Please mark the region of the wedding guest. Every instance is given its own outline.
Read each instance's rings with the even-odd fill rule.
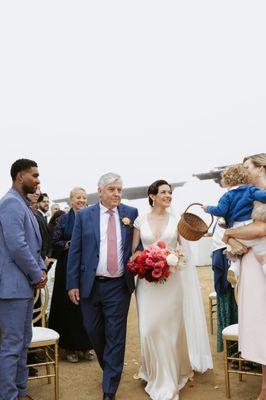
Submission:
[[[60,210],[60,205],[57,203],[53,203],[51,206],[51,219],[55,212],[56,212]]]
[[[66,290],[66,270],[69,250],[76,214],[77,211],[86,207],[87,203],[87,195],[85,190],[79,186],[70,191],[70,203],[71,207],[69,212],[59,217],[58,224],[54,227],[53,234],[53,243],[54,249],[57,254],[57,262],[55,274],[55,279],[49,319],[49,326],[60,334],[60,339],[59,343],[60,347],[66,350],[66,360],[74,363],[79,361],[80,353],[86,360],[93,360],[93,355],[90,350],[92,349],[91,343],[83,326],[82,317],[80,307],[72,303],[68,297]]]
[[[38,207],[35,213],[39,226],[42,238],[42,249],[41,254],[44,261],[49,270],[51,266],[54,261],[52,258],[52,240],[49,229],[47,221],[47,213],[49,209],[49,198],[47,194],[48,193],[41,193],[38,199]]]
[[[262,364],[262,368],[263,374],[261,390],[258,400],[266,400],[266,344],[265,340],[266,324],[266,315],[265,311],[266,297],[266,278],[259,263],[256,258],[252,250],[249,250],[247,254],[243,256],[241,261],[238,298],[239,316],[239,349],[244,358]],[[261,153],[244,158],[243,164],[249,171],[251,175],[252,183],[262,189],[266,190],[266,153]],[[245,239],[249,240],[266,236],[266,223],[258,221],[250,224],[244,227],[232,228],[225,232],[224,240],[227,242],[228,238]]]
[[[49,221],[48,226],[50,233],[50,234],[52,238],[54,234],[54,230],[59,221],[59,218],[60,216],[65,214],[65,212],[64,211],[59,209],[60,210],[55,211],[52,216],[50,220]]]
[[[39,186],[38,184],[36,191],[33,193],[29,193],[27,194],[27,198],[30,202],[30,208],[31,208],[36,219],[39,226],[39,223],[36,217],[36,213],[38,209],[38,200],[41,194],[40,184]],[[39,360],[38,355],[35,353],[28,353],[27,360],[27,364],[36,364]],[[34,367],[29,367],[29,377],[37,376],[38,374],[38,369]],[[41,307],[41,299],[39,296],[35,305],[35,309]],[[35,322],[34,326],[41,326],[41,322],[40,320],[36,322]],[[38,313],[37,314],[33,314],[33,318],[35,318]],[[41,250],[41,255],[43,259],[44,261],[44,258]],[[36,291],[35,290],[34,293],[34,297],[36,293]],[[43,241],[42,243],[42,249],[43,247]],[[39,228],[40,230],[40,225]]]
[[[51,238],[53,238],[55,229],[57,225],[59,222],[59,218],[66,213],[62,210],[59,210],[55,212],[51,218],[48,224],[48,226]],[[58,251],[56,248],[56,246],[52,246],[52,258],[57,259],[58,255]],[[59,253],[60,255],[60,250]]]
[[[33,307],[34,287],[43,288],[46,283],[46,267],[40,255],[41,239],[38,224],[34,216],[27,198],[27,194],[35,192],[40,182],[37,163],[27,159],[19,159],[13,163],[11,167],[12,187],[0,201],[0,325],[0,398],[4,400],[28,400],[27,391],[28,370],[26,365],[28,348],[32,337],[32,325]]]
[[[41,193],[40,185],[37,185],[36,191],[33,193],[29,193],[27,194],[27,198],[30,202],[30,207],[33,211],[34,213],[34,215],[38,208],[38,199]]]

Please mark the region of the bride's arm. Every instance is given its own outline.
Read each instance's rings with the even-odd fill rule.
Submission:
[[[226,244],[228,242],[229,238],[242,239],[250,240],[263,237],[266,236],[266,223],[264,222],[257,221],[242,227],[227,229],[224,235],[223,240]]]
[[[134,227],[133,235],[132,248],[132,258],[134,259],[140,252],[140,250],[137,250],[139,246],[140,242],[140,231],[136,228]]]

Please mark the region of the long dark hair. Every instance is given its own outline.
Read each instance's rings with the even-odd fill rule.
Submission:
[[[57,224],[58,220],[58,218],[62,215],[66,213],[62,210],[59,210],[55,212],[51,218],[48,224],[49,228],[52,228]]]
[[[163,185],[168,185],[172,192],[172,188],[171,186],[167,181],[163,180],[157,180],[150,185],[148,189],[148,200],[151,207],[153,207],[153,202],[150,196],[151,194],[153,195],[157,195],[159,190],[159,187]]]

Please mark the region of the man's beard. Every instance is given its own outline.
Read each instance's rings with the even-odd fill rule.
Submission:
[[[35,187],[31,187],[24,183],[23,182],[22,189],[26,196],[28,194],[33,194],[35,193],[37,188]]]

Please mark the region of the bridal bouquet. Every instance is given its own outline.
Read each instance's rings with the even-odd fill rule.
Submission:
[[[176,251],[172,251],[166,248],[166,244],[160,241],[155,245],[150,246],[146,249],[141,252],[134,260],[127,263],[128,268],[133,275],[137,276],[141,279],[145,279],[150,282],[158,282],[162,283],[166,281],[170,275],[172,273],[176,272],[177,268],[183,265],[185,260],[183,251],[181,247],[178,247]]]

